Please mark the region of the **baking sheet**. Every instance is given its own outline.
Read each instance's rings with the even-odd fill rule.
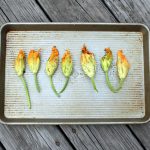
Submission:
[[[6,57],[5,90],[5,107],[4,111],[7,118],[142,118],[145,114],[144,88],[143,51],[143,35],[139,32],[105,32],[75,31],[10,31],[7,35]],[[60,58],[61,58],[66,48],[70,49],[73,59],[74,70],[67,88],[64,93],[62,93],[60,98],[56,97],[50,86],[49,79],[45,72],[45,68],[46,62],[51,52],[51,46],[56,45],[60,53]],[[41,88],[41,93],[37,92],[35,87],[33,74],[29,70],[28,64],[26,67],[25,77],[29,88],[31,99],[32,108],[30,111],[27,106],[25,91],[22,83],[17,76],[14,69],[14,61],[20,48],[24,49],[26,56],[31,48],[36,49],[42,48],[41,55],[41,67],[39,71],[38,77]],[[113,66],[109,73],[113,84],[117,85],[116,65],[115,65],[117,58],[116,59],[117,50],[122,48],[131,65],[131,68],[122,90],[118,93],[112,93],[108,88],[105,82],[105,77],[100,65],[99,59],[104,55],[104,48],[111,47],[114,57]],[[95,80],[99,92],[97,93],[94,91],[90,80],[83,73],[80,63],[81,48],[84,43],[87,45],[88,49],[94,52],[97,64],[97,70]],[[65,79],[62,73],[60,65],[53,78],[57,89],[60,91],[65,81]]]
[[[13,24],[7,25],[1,33],[2,48],[6,50],[1,52],[1,70],[5,69],[5,74],[1,74],[2,81],[1,85],[5,87],[4,93],[1,86],[1,89],[0,97],[4,97],[0,102],[2,109],[0,113],[1,120],[3,123],[16,124],[70,124],[113,123],[140,123],[148,121],[150,113],[149,108],[148,93],[149,81],[147,72],[149,70],[144,66],[149,64],[149,59],[148,35],[148,31],[145,26],[138,24]],[[31,98],[32,109],[28,110],[26,97],[22,82],[20,80],[17,76],[14,69],[14,61],[21,47],[25,50],[26,57],[31,49],[42,49],[41,54],[41,66],[38,74],[38,78],[41,89],[40,93],[37,92],[35,87],[33,74],[29,70],[28,64],[26,66],[25,77],[28,85]],[[69,48],[72,54],[74,69],[68,85],[66,89],[59,98],[54,94],[50,86],[49,79],[45,72],[45,68],[46,62],[51,52],[51,47],[56,45],[60,54],[60,59],[59,66],[53,78],[57,90],[59,91],[66,80],[62,74],[60,62],[61,62],[61,58],[66,49]],[[113,53],[114,59],[112,67],[109,73],[111,82],[115,85],[118,83],[116,65],[116,56],[119,49],[123,50],[131,65],[128,75],[122,89],[119,93],[112,93],[108,88],[105,81],[105,77],[100,65],[100,59],[104,54],[104,48],[110,47]],[[97,65],[97,69],[95,79],[96,84],[99,92],[97,94],[93,89],[91,82],[87,76],[85,76],[80,64],[81,47],[85,43],[89,50],[95,54]]]

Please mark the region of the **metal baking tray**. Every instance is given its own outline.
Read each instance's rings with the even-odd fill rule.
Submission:
[[[9,23],[1,26],[1,44],[0,67],[0,119],[2,123],[11,124],[114,124],[139,123],[143,123],[148,121],[150,117],[150,91],[149,87],[150,83],[149,78],[150,77],[149,70],[149,30],[145,25],[141,24],[91,23]],[[64,93],[62,93],[60,98],[56,97],[51,88],[49,83],[49,79],[45,72],[45,64],[51,52],[51,47],[56,45],[59,51],[61,60],[61,58],[66,48],[69,48],[72,54],[74,67],[73,73],[68,86]],[[37,93],[33,80],[33,76],[27,65],[26,68],[25,76],[29,89],[31,98],[32,108],[30,111],[28,108],[24,89],[20,80],[17,76],[14,70],[14,61],[20,48],[24,49],[26,56],[31,48],[37,49],[41,48],[41,66],[38,77],[41,88],[41,93]],[[114,56],[114,60],[112,68],[109,73],[111,81],[114,85],[117,84],[116,65],[116,54],[119,49],[123,49],[123,50],[131,65],[131,68],[122,90],[118,93],[112,93],[107,87],[104,74],[100,66],[100,59],[104,54],[104,48],[111,47]],[[99,93],[94,92],[94,91],[89,78],[85,76],[81,68],[80,61],[81,47],[85,43],[90,51],[94,52],[97,64],[97,70],[95,79]],[[62,74],[60,64],[54,76],[54,82],[58,90],[60,90],[66,80]]]

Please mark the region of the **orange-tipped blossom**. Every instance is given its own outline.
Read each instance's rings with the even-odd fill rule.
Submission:
[[[117,63],[118,75],[121,80],[125,79],[128,73],[130,66],[130,64],[129,64],[127,59],[125,55],[124,55],[122,50],[119,50],[117,54]]]
[[[86,75],[91,78],[95,76],[96,68],[96,60],[95,62],[94,54],[92,52],[88,51],[86,46],[84,45],[82,49],[81,58],[81,62],[82,68]]]
[[[91,80],[94,88],[96,92],[97,91],[98,93],[97,87],[96,89],[96,85],[94,79],[94,78],[96,71],[96,63],[94,55],[92,52],[88,51],[86,46],[84,44],[82,49],[81,56],[81,62],[82,68],[85,74],[89,77],[90,77]]]
[[[58,50],[55,45],[54,47],[53,45],[52,50],[52,52],[50,56],[49,61],[57,61],[59,54]]]
[[[110,48],[108,47],[109,48],[105,48],[105,51],[108,57],[111,58],[112,56],[112,52]]]
[[[113,58],[112,51],[111,52],[110,48],[105,48],[105,52],[106,54],[102,57],[100,61],[101,61],[101,65],[104,72],[107,72],[109,69],[112,63]]]
[[[37,51],[36,51],[32,49],[32,51],[31,49],[28,55],[28,63],[30,71],[34,74],[35,84],[38,91],[39,93],[40,91],[40,89],[37,78],[37,74],[40,66],[40,50],[42,49],[40,49]]]
[[[64,73],[65,77],[69,77],[71,75],[73,66],[72,63],[72,59],[70,51],[67,49],[62,58],[62,67],[63,75]]]
[[[53,90],[55,94],[59,97],[59,93],[58,95],[56,88],[55,90],[55,87],[53,83],[52,77],[56,70],[58,66],[59,57],[59,53],[57,48],[55,47],[57,46],[53,46],[51,54],[48,60],[47,59],[46,68],[46,72],[47,74],[50,78],[50,83]]]
[[[19,53],[16,59],[15,60],[15,69],[18,76],[22,76],[25,70],[25,55],[22,49],[20,49]]]
[[[56,47],[55,45],[52,49],[51,55],[50,56],[48,60],[47,59],[46,68],[46,72],[48,76],[52,76],[56,70],[58,66],[59,57],[59,53],[57,48]]]
[[[62,58],[62,64],[61,62],[62,71],[65,77],[66,77],[66,81],[61,91],[59,92],[62,93],[64,91],[67,86],[69,79],[69,78],[71,74],[73,69],[72,58],[71,54],[69,50],[70,49],[67,49],[64,54]]]
[[[28,55],[28,64],[30,69],[32,73],[36,74],[38,72],[40,64],[40,49],[37,51],[36,51],[32,49],[32,51],[31,49]]]

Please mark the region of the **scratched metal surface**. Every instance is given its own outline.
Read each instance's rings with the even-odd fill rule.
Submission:
[[[143,37],[141,32],[111,32],[69,31],[11,31],[7,33],[6,56],[5,85],[5,100],[4,113],[6,118],[142,118],[145,114],[144,88],[143,53]],[[56,45],[60,53],[60,60],[66,48],[69,48],[72,54],[73,60],[74,70],[67,88],[64,93],[62,93],[60,98],[56,97],[50,86],[49,79],[45,72],[45,64],[51,52],[51,46]],[[22,82],[17,76],[14,70],[14,61],[20,48],[24,49],[26,56],[31,48],[37,49],[42,47],[41,58],[41,67],[38,74],[38,77],[41,89],[41,93],[37,93],[34,83],[34,79],[32,74],[29,70],[28,64],[26,67],[25,77],[29,88],[31,98],[32,108],[30,111],[28,108],[25,93]],[[104,48],[111,47],[114,56],[114,60],[112,68],[109,73],[111,81],[114,85],[117,85],[116,62],[116,54],[118,49],[123,49],[123,50],[131,65],[131,68],[122,90],[118,93],[112,93],[108,88],[105,82],[105,77],[100,65],[99,59],[104,55]],[[95,78],[96,84],[99,91],[98,93],[94,92],[93,88],[89,79],[84,74],[80,65],[80,53],[81,48],[84,43],[87,45],[88,49],[94,52],[97,64],[97,70]],[[66,80],[62,74],[60,64],[53,78],[57,90],[60,90]]]

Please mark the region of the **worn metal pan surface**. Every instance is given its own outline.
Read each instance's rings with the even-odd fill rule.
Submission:
[[[9,23],[1,27],[1,44],[0,67],[0,118],[2,123],[13,124],[97,124],[128,123],[143,123],[148,121],[150,116],[150,91],[149,87],[150,83],[149,78],[149,32],[147,27],[141,24],[123,24],[75,23],[18,23]],[[72,54],[74,69],[68,86],[64,93],[59,98],[55,96],[51,89],[48,78],[45,72],[45,68],[46,62],[51,52],[51,47],[56,45],[59,51],[61,58],[66,48],[69,48]],[[41,93],[37,92],[35,87],[32,73],[29,70],[28,65],[26,68],[25,77],[29,88],[32,105],[32,110],[28,110],[24,88],[20,80],[17,76],[14,70],[14,61],[20,48],[24,49],[26,56],[31,48],[37,49],[41,48],[41,65],[38,76],[39,81],[41,88]],[[105,82],[105,77],[100,65],[100,59],[104,54],[104,48],[110,47],[114,56],[113,66],[109,73],[112,82],[115,86],[117,84],[116,65],[116,54],[119,49],[123,49],[123,50],[131,65],[131,66],[128,76],[122,89],[119,93],[112,93],[108,88]],[[84,74],[80,65],[80,58],[81,48],[84,43],[87,45],[88,49],[95,53],[97,65],[97,70],[95,79],[99,93],[94,92],[93,88],[89,79]],[[62,74],[60,64],[54,76],[54,82],[58,90],[60,90],[66,80]]]

